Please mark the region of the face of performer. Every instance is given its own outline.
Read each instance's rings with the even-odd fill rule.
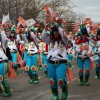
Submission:
[[[100,35],[98,35],[98,38],[100,38]]]
[[[59,32],[55,31],[54,32],[54,37],[57,38],[60,36]]]
[[[12,38],[14,35],[14,33],[11,33]]]
[[[83,34],[82,37],[84,39],[88,38],[87,37],[87,34]]]
[[[68,46],[71,46],[71,44],[68,40]]]
[[[79,35],[76,37],[79,39],[82,37]]]
[[[76,35],[75,37],[75,41],[77,39]]]

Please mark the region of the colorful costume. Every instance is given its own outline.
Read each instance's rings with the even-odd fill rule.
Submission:
[[[62,36],[64,31],[63,30],[63,29],[59,27],[58,29],[57,26],[54,26],[52,29],[50,38],[47,34],[47,31],[44,29],[42,33],[42,37],[43,41],[44,41],[49,45],[48,58],[47,56],[48,64],[48,75],[51,89],[52,89],[53,96],[53,100],[58,100],[58,84],[61,87],[62,91],[62,100],[66,100],[66,99],[68,95],[67,85],[66,78],[67,63],[66,56],[66,50],[67,40]],[[59,38],[54,38],[54,32],[58,32],[55,34],[59,34],[60,38],[60,41]]]
[[[97,32],[97,38],[93,39],[95,41],[93,42],[97,44],[95,44],[95,49],[94,54],[99,56],[99,59],[95,61],[96,72],[96,76],[94,78],[98,79],[99,77],[100,79],[100,30],[98,31]]]
[[[26,64],[25,71],[27,71],[29,76],[30,76],[30,80],[29,83],[37,84],[39,82],[38,79],[37,67],[38,53],[38,48],[39,50],[38,45],[38,40],[32,31],[28,34],[28,36],[29,46],[27,54]]]
[[[24,56],[23,58],[25,62],[25,64],[26,66],[27,54],[29,46],[29,43],[25,43],[25,47]]]
[[[47,56],[49,47],[48,44],[44,43],[43,44],[43,56],[42,60],[43,64],[42,62],[43,66],[44,74],[44,77],[47,77],[48,75],[48,71],[47,60]]]
[[[7,38],[6,38],[6,35],[5,32],[3,31],[0,32],[0,84],[2,84],[4,88],[4,91],[5,91],[4,97],[7,97],[11,95],[11,92],[10,92],[10,85],[7,78],[7,71],[8,71],[8,57],[7,56],[9,56],[10,59],[11,59],[11,55],[9,55],[10,54],[9,48],[7,48],[7,46],[4,43],[7,42]],[[3,91],[1,85],[0,85],[0,93],[2,93]],[[5,53],[7,53],[7,56],[6,55]],[[5,48],[2,47],[5,46]],[[4,53],[4,51],[6,52]],[[6,49],[7,48],[7,49]],[[8,52],[8,53],[7,52]]]
[[[17,39],[16,36],[15,31],[12,30],[10,35],[9,38],[8,42],[8,46],[10,49],[11,54],[12,58],[11,63],[12,61],[12,66],[14,69],[17,75],[18,75],[18,70],[17,57],[17,52],[16,39]]]
[[[87,32],[86,28],[84,28],[81,30],[82,34],[82,38],[81,38],[78,40],[76,40],[77,45],[78,44],[76,48],[77,53],[78,51],[78,56],[77,60],[79,71],[78,72],[80,80],[80,81],[79,85],[83,85],[84,83],[84,69],[85,71],[85,85],[87,85],[88,87],[89,83],[88,81],[90,74],[90,60],[89,56],[91,53],[91,49],[89,45],[89,42],[87,38]]]
[[[66,48],[67,50],[67,59],[68,63],[67,64],[70,68],[71,70],[72,68],[72,63],[71,65],[73,57],[72,50],[73,52],[73,50],[72,46],[73,47],[72,41],[69,39],[68,40],[68,44]]]
[[[27,39],[29,31],[28,30],[27,28],[23,34],[20,34],[20,39],[19,46],[23,48],[24,49],[20,50],[22,53],[22,58],[24,62],[25,67],[26,65],[27,53],[29,46],[28,39]],[[23,42],[25,43],[22,43]]]

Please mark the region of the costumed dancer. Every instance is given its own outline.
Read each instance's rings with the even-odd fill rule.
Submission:
[[[18,58],[18,62],[22,68],[24,68],[26,64],[26,60],[24,60],[24,56],[25,48],[25,41],[21,40],[19,42],[19,47],[21,54],[22,55],[19,54],[20,57]],[[19,60],[20,60],[20,61],[19,62]]]
[[[33,31],[34,31],[33,27],[30,28],[30,33],[28,35],[28,41],[30,45],[28,49],[26,63],[25,71],[27,71],[29,76],[30,76],[30,82],[29,80],[30,85],[31,83],[36,84],[39,82],[38,78],[37,67],[38,53],[38,48],[39,50],[38,43],[39,42],[35,35]]]
[[[83,24],[81,27],[82,36],[82,40],[81,38],[80,43],[79,45],[81,45],[77,48],[76,49],[77,53],[78,51],[78,56],[77,60],[79,71],[78,72],[80,80],[79,85],[83,85],[85,83],[86,86],[89,86],[89,84],[88,80],[90,76],[90,58],[88,57],[90,57],[92,53],[91,49],[89,45],[89,41],[87,37],[88,35],[87,30]],[[85,82],[84,79],[84,69],[85,71]]]
[[[73,45],[73,49],[75,54],[76,61],[77,63],[78,52],[75,50],[80,47],[82,37],[82,33],[79,31],[78,31],[75,33]],[[78,63],[77,64],[78,66]]]
[[[27,27],[25,30],[26,37],[25,35],[26,39],[24,39],[28,41],[25,41],[25,45],[24,43],[25,48],[24,55],[23,59],[25,63],[25,67],[26,66],[27,54],[29,46],[28,39],[29,29]]]
[[[43,43],[43,52],[42,63],[43,65],[44,77],[47,77],[48,76],[48,72],[47,59],[48,52],[49,46],[47,43]]]
[[[47,62],[47,58],[49,46],[48,44],[42,41],[41,41],[39,46],[42,50],[42,55],[41,56],[42,60],[42,64],[44,75],[45,79],[48,75],[48,71]],[[48,35],[50,35],[50,31],[49,30],[47,31]]]
[[[11,30],[11,32],[8,38],[9,38],[8,41],[8,43],[7,43],[11,53],[12,58],[11,63],[12,61],[12,66],[15,71],[16,75],[18,75],[18,68],[19,66],[17,62],[17,52],[18,48],[17,50],[16,39],[17,39],[15,30]]]
[[[67,65],[66,54],[67,39],[65,38],[68,37],[64,34],[64,30],[62,28],[58,27],[58,25],[56,22],[53,28],[52,26],[50,37],[47,34],[48,26],[46,26],[42,33],[42,40],[46,42],[49,46],[48,56],[47,58],[48,64],[47,62],[48,70],[48,74],[50,85],[53,95],[53,100],[57,100],[59,99],[58,94],[58,84],[61,87],[62,91],[62,100],[66,100],[68,95],[67,85],[66,76]]]
[[[4,92],[3,91],[2,86],[1,88],[1,83],[3,85],[5,93],[5,94],[2,96],[7,97],[11,95],[10,86],[10,85],[7,78],[8,65],[8,61],[12,59],[9,48],[8,49],[6,42],[7,44],[7,38],[5,33],[2,29],[0,32],[0,93]]]
[[[72,55],[73,51],[73,45],[71,39],[68,39],[68,45],[66,46],[67,52],[67,59],[68,63],[67,64],[70,68],[71,69],[72,69],[72,65],[73,53]]]
[[[43,64],[42,59],[43,55],[42,57],[42,52],[39,54],[38,64],[38,68],[41,70],[43,69],[43,65],[42,62]],[[41,37],[41,33],[37,33],[37,37],[40,42],[39,45],[40,50],[42,51],[42,47],[41,45],[43,44]]]
[[[20,64],[23,69],[26,65],[27,53],[27,49],[24,48],[27,48],[28,40],[27,38],[28,32],[29,31],[28,28],[20,28],[22,29],[18,28],[20,29],[19,36],[20,40],[19,38],[18,45],[19,53],[20,55],[18,56],[22,56],[19,58],[21,58],[20,61],[18,61]]]
[[[95,41],[92,42],[95,43],[94,46],[95,44],[94,48],[95,46],[94,54],[99,56],[99,60],[98,58],[95,62],[95,65],[96,69],[95,67],[96,72],[96,76],[93,78],[98,79],[100,78],[100,31],[99,29],[97,32],[97,37],[95,38],[91,38]]]
[[[25,32],[26,30],[24,28],[19,28],[20,29],[20,32],[19,32],[19,37],[20,38],[18,42],[18,49],[19,49],[19,52],[23,60],[23,53],[24,53],[24,51],[22,51],[22,49],[20,48],[21,46],[24,43],[24,44],[28,42],[27,37],[26,35],[28,34]],[[22,43],[23,42],[23,43]],[[25,43],[24,42],[25,42]]]
[[[95,51],[95,46],[93,42],[95,41],[92,39],[96,38],[96,34],[92,33],[91,32],[89,39],[90,37],[90,43],[89,41],[91,48],[93,55]]]

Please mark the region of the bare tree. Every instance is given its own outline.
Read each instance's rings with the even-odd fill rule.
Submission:
[[[42,17],[43,19],[43,16],[41,16],[45,6],[47,6],[53,8],[55,12],[57,12],[58,15],[60,15],[73,10],[71,9],[75,6],[73,5],[72,4],[71,0],[0,0],[0,18],[2,18],[2,15],[9,12],[11,20],[15,21],[16,24],[17,22],[18,15],[19,16],[21,16],[25,19],[33,18],[36,19]]]

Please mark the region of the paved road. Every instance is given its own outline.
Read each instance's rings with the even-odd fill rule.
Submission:
[[[52,100],[52,95],[50,91],[48,80],[48,79],[43,77],[43,71],[41,70],[37,71],[39,72],[39,76],[41,77],[39,84],[28,84],[29,78],[27,74],[27,73],[24,72],[24,70],[19,70],[19,75],[17,79],[16,80],[12,79],[10,80],[11,86],[12,90],[13,89],[12,95],[11,97],[7,97],[5,98],[1,96],[4,94],[0,94],[0,100]],[[71,84],[68,84],[69,95],[67,100],[100,100],[100,79],[98,80],[96,80],[93,78],[95,74],[95,69],[91,70],[91,76],[89,82],[90,82],[90,86],[79,86],[78,83],[78,69],[75,65],[74,68],[72,70],[76,78],[75,78]],[[61,91],[59,87],[59,94],[62,94],[61,93]],[[75,61],[73,64],[76,65]],[[61,96],[61,95],[58,95],[60,96]]]

